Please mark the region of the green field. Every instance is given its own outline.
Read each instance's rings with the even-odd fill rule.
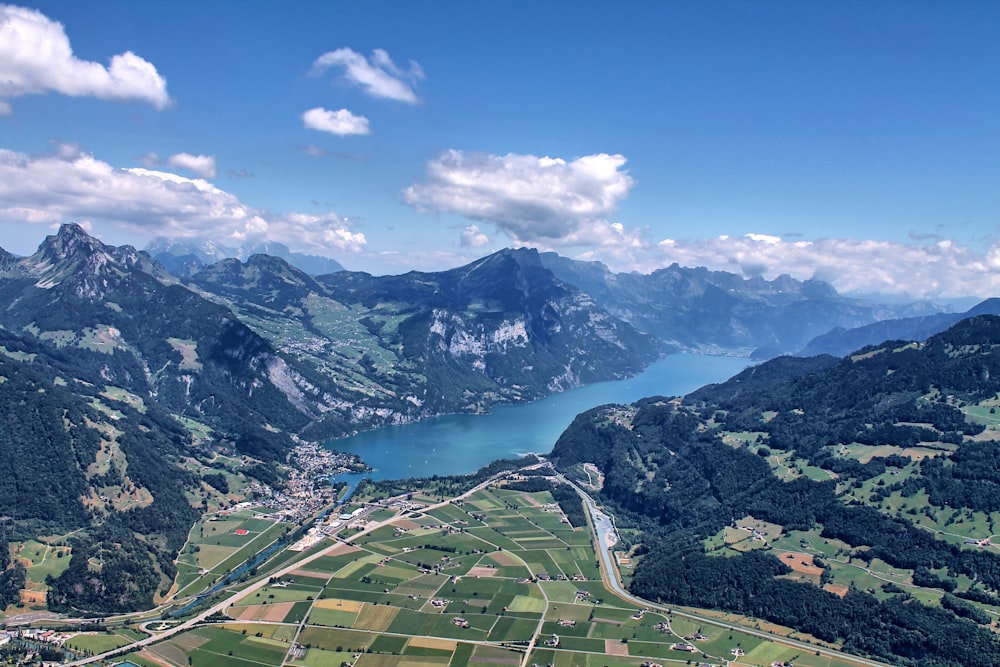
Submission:
[[[269,519],[254,518],[254,511],[244,510],[228,515],[207,515],[189,531],[187,543],[178,556],[178,575],[175,581],[175,596],[180,597],[197,594],[209,587],[229,571],[238,567],[254,554],[262,550],[282,536],[289,526]],[[238,535],[237,531],[247,531],[245,535]]]
[[[350,662],[358,667],[498,664],[608,665],[636,667],[646,661],[680,665],[694,656],[719,665],[738,647],[755,657],[750,664],[795,658],[801,651],[712,625],[646,610],[621,599],[604,589],[589,529],[568,526],[548,492],[529,493],[487,487],[458,503],[446,503],[425,512],[378,510],[379,520],[391,522],[357,538],[353,550],[322,556],[247,596],[228,612],[235,620],[223,626],[201,627],[156,644],[137,656],[136,663],[237,666],[277,664],[322,667]],[[179,578],[195,591],[206,579],[243,560],[257,545],[274,538],[285,527],[246,514],[197,525],[179,567]],[[775,545],[833,558],[843,546],[824,541],[817,532],[785,532],[775,526]],[[872,584],[849,566],[837,564],[833,576],[861,587]],[[695,632],[701,633],[695,655],[669,648],[671,643]],[[799,656],[795,664],[847,667],[849,662]],[[114,647],[115,636],[94,635],[88,650]],[[522,650],[534,638],[537,643],[527,659]],[[885,567],[884,576],[906,577]],[[235,536],[237,529],[248,530],[249,535]],[[208,571],[197,575],[196,566]]]

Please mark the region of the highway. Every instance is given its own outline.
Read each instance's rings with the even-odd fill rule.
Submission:
[[[674,607],[667,607],[633,595],[622,586],[619,570],[615,562],[609,537],[616,535],[612,519],[598,507],[595,501],[584,490],[574,483],[559,475],[561,480],[571,485],[582,498],[586,507],[597,538],[597,550],[601,565],[603,583],[608,590],[627,602],[658,611],[669,611],[673,615],[747,634],[812,653],[817,653],[842,660],[848,660],[864,667],[891,667],[889,664],[824,648],[820,646],[780,636],[739,625],[726,623],[709,617],[679,610]]]
[[[396,520],[397,516],[381,521],[369,523],[364,529],[345,539],[338,538],[331,544],[289,564],[276,571],[269,571],[260,575],[246,587],[226,597],[190,619],[152,636],[147,637],[125,646],[79,660],[63,663],[63,667],[75,667],[91,664],[137,650],[198,626],[211,616],[222,612],[234,604],[265,587],[271,578],[280,578],[289,574],[328,554],[343,544],[348,544],[360,537]],[[509,473],[503,472],[491,477],[458,496],[426,507],[422,511],[432,510],[449,504],[455,499],[464,499]],[[370,507],[362,516],[366,516],[378,507]]]
[[[584,501],[591,527],[596,537],[596,548],[600,562],[603,583],[608,590],[623,600],[640,607],[662,611],[710,625],[744,633],[811,653],[815,653],[853,662],[861,667],[891,667],[886,663],[854,656],[815,645],[742,626],[651,602],[631,594],[622,586],[619,569],[614,561],[612,550],[617,538],[613,517],[601,510],[591,496],[577,485],[558,473],[559,480],[572,486]],[[335,549],[396,520],[397,516],[382,521],[369,523],[364,529],[345,539],[340,539],[277,570],[261,574],[246,587],[229,595],[190,619],[161,632],[128,645],[80,660],[64,663],[65,667],[73,667],[91,664],[137,650],[203,624],[208,617],[222,612],[234,604],[265,587],[271,578],[280,578],[328,554]],[[504,472],[489,478],[457,497],[427,506],[422,512],[450,504],[454,500],[465,498],[508,474]],[[525,661],[531,653],[530,649],[523,654]],[[376,508],[369,508],[364,517]]]

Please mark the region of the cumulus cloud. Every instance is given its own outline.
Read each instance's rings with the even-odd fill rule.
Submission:
[[[273,213],[247,205],[233,195],[200,178],[190,178],[150,168],[116,168],[71,145],[59,145],[51,153],[31,155],[0,148],[0,219],[15,222],[52,224],[68,221],[109,225],[146,235],[197,239],[207,238],[237,242],[273,240],[282,242],[294,249],[322,253],[328,249],[359,251],[367,241],[362,233],[351,231],[349,220],[335,214]]]
[[[514,154],[496,155],[449,150],[428,164],[426,182],[407,187],[402,194],[404,201],[420,210],[459,214],[472,220],[492,223],[518,245],[529,244],[552,248],[586,245],[591,246],[621,245],[637,247],[643,243],[639,234],[607,220],[634,185],[634,181],[624,168],[627,159],[620,155],[594,154],[568,161],[558,158]]]
[[[161,110],[171,103],[166,87],[166,81],[152,64],[130,51],[111,57],[109,66],[79,59],[75,56],[63,26],[35,10],[11,5],[0,5],[0,113],[10,114],[12,108],[7,100],[24,95],[55,92],[71,96],[89,96],[111,100],[135,100],[145,102]]]
[[[341,136],[348,135],[366,135],[371,133],[368,120],[365,116],[356,115],[345,109],[331,111],[320,107],[305,111],[301,117],[306,128],[334,134]]]
[[[196,155],[185,153],[179,153],[162,160],[156,153],[149,153],[142,156],[140,160],[145,167],[152,168],[165,165],[186,170],[202,178],[215,178],[217,174],[216,164],[214,156]]]
[[[346,46],[320,55],[313,64],[311,72],[315,75],[319,75],[331,68],[341,69],[345,78],[350,82],[361,87],[366,93],[374,97],[385,98],[416,105],[419,101],[412,85],[426,77],[418,62],[411,61],[408,69],[404,70],[400,68],[392,61],[387,52],[381,49],[375,49],[370,59]]]
[[[813,278],[830,282],[839,292],[896,295],[917,298],[949,298],[994,295],[1000,288],[1000,242],[983,254],[951,241],[943,240],[933,243],[907,243],[847,238],[830,238],[787,241],[777,236],[750,233],[742,236],[720,236],[715,238],[687,241],[668,239],[661,241],[654,251],[647,253],[641,262],[646,270],[675,262],[684,266],[700,266],[771,279],[783,273],[802,280]]]
[[[464,227],[461,233],[460,240],[462,247],[473,248],[481,247],[490,244],[492,241],[491,237],[481,231],[477,225],[469,225]]]
[[[166,163],[171,166],[184,169],[193,173],[203,178],[212,179],[216,177],[217,173],[216,164],[214,156],[198,155],[194,155],[187,153],[178,153],[167,158]]]

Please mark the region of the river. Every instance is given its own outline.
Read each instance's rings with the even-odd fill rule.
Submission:
[[[352,488],[361,478],[390,479],[471,473],[495,459],[517,457],[528,452],[548,453],[563,431],[577,414],[596,406],[609,403],[629,403],[645,397],[659,395],[670,396],[683,395],[706,384],[723,381],[748,366],[750,361],[744,358],[690,354],[678,354],[669,356],[647,368],[643,373],[629,379],[598,383],[556,394],[531,403],[497,406],[488,414],[475,415],[465,414],[441,416],[406,425],[377,429],[327,443],[328,448],[357,454],[373,468],[373,472],[337,476],[338,481],[347,481]]]

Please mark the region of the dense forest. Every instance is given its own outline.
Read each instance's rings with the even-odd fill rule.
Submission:
[[[7,474],[0,476],[0,504],[6,517],[5,538],[12,541],[72,533],[67,542],[72,549],[68,567],[57,576],[48,578],[48,605],[51,610],[97,616],[151,607],[155,592],[168,586],[175,574],[174,560],[200,510],[193,506],[188,493],[200,488],[201,477],[181,467],[184,458],[194,456],[190,434],[175,418],[150,405],[138,408],[100,393],[94,386],[75,380],[72,390],[59,380],[64,369],[59,351],[0,331],[0,342],[7,354],[0,354],[0,431],[5,433],[0,462]],[[24,586],[24,567],[7,561],[0,568],[0,601],[9,604],[19,602],[18,590]],[[149,498],[126,509],[117,509],[107,501],[98,501],[97,494],[123,495],[126,487]],[[117,448],[123,463],[106,465],[101,473],[97,462],[102,448]],[[30,366],[11,357],[28,354],[34,358]],[[105,410],[113,408],[113,420]]]
[[[1000,639],[980,626],[993,620],[980,605],[1000,603],[1000,556],[995,549],[947,541],[916,522],[921,512],[886,512],[880,503],[887,498],[926,498],[925,508],[993,512],[1000,497],[1000,442],[985,438],[984,424],[967,418],[963,406],[990,405],[1000,396],[1000,318],[986,317],[967,321],[921,345],[894,343],[863,350],[847,359],[777,360],[748,370],[724,384],[707,387],[679,401],[652,397],[631,406],[602,406],[579,416],[557,442],[552,454],[556,466],[572,476],[582,462],[594,463],[606,476],[598,497],[617,513],[620,524],[640,531],[626,539],[642,545],[630,589],[638,595],[665,603],[723,609],[779,623],[844,646],[847,651],[909,665],[995,665],[1000,659]],[[912,585],[938,591],[939,604],[929,605],[915,599],[905,586],[885,583],[879,596],[852,586],[840,596],[812,583],[788,579],[789,568],[768,549],[709,551],[707,542],[744,517],[777,525],[785,531],[817,531],[822,539],[847,544],[847,558],[866,568],[877,561],[910,573]],[[774,463],[778,455],[824,474],[778,477]],[[853,446],[892,453],[861,458],[844,455]],[[824,566],[822,582],[830,578],[829,566]]]

